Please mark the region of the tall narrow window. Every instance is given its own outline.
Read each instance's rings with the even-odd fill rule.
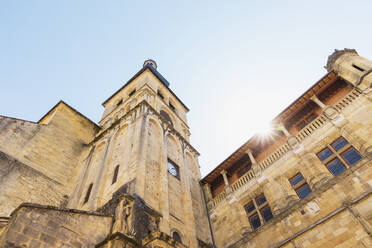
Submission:
[[[112,181],[112,184],[114,184],[117,180],[119,170],[119,166],[118,164],[115,168]]]
[[[345,170],[349,167],[352,166],[362,158],[359,152],[343,137],[340,137],[318,153],[317,156],[333,175],[336,176]]]
[[[169,106],[174,112],[176,110],[174,106],[171,102],[169,102]]]
[[[92,182],[89,186],[85,196],[84,203],[84,204],[88,202],[89,200],[89,199],[91,192],[93,184]]]
[[[310,188],[304,178],[300,172],[290,179],[289,180],[292,186],[296,192],[297,194],[301,199],[306,197],[306,196],[312,192]]]
[[[129,94],[129,96],[135,95],[134,94],[136,91],[136,89],[132,90]]]
[[[170,117],[169,116],[165,111],[161,110],[160,113],[161,116],[172,125],[173,125],[173,124]]]
[[[123,99],[122,99],[117,102],[117,106],[121,105],[123,103]]]
[[[162,93],[161,93],[158,89],[157,94],[160,98],[164,99],[164,97]]]
[[[173,239],[180,243],[182,243],[181,237],[179,233],[175,231],[174,230],[172,237],[173,235]]]
[[[248,216],[249,221],[253,230],[254,230],[260,227],[262,222],[266,223],[268,221],[273,218],[273,215],[264,194],[262,194],[256,198],[248,203],[244,207]]]

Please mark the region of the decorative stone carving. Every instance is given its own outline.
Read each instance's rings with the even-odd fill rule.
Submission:
[[[328,106],[326,107],[325,107],[323,111],[325,116],[329,119],[331,120],[335,120],[339,115],[338,111],[333,107],[332,106]]]
[[[307,205],[306,203],[305,210],[308,212],[312,215],[313,215],[320,211],[320,208],[316,202],[312,201],[311,203],[310,201]]]
[[[299,142],[295,136],[289,136],[287,140],[288,145],[290,146],[295,154],[298,154],[302,152],[303,151],[304,151],[303,145],[299,143]]]
[[[136,235],[133,229],[133,199],[130,197],[126,196],[122,196],[115,210],[115,222],[113,226],[113,232],[120,232],[132,236]]]

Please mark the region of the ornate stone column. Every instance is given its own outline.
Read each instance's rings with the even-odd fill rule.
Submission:
[[[225,185],[225,186],[229,186],[228,177],[227,179],[227,174],[226,170],[223,170],[220,172],[223,177]]]
[[[301,153],[304,149],[302,145],[303,144],[300,144],[296,137],[291,135],[285,127],[283,123],[280,123],[279,126],[279,130],[280,130],[284,133],[287,138],[287,142],[288,144],[292,149],[295,154],[297,154]]]
[[[221,174],[223,177],[225,185],[224,189],[225,189],[226,194],[232,193],[231,192],[231,190],[227,176],[227,174],[226,170],[222,170],[221,173]]]
[[[334,107],[325,105],[321,100],[320,101],[316,95],[313,95],[310,99],[320,107],[322,108],[324,115],[336,125],[338,126],[338,125],[342,124],[345,119]]]
[[[247,149],[246,152],[248,155],[250,159],[252,165],[251,167],[255,175],[257,175],[257,176],[261,174],[261,168],[260,168],[258,163],[256,161],[253,155],[253,153],[251,149]]]

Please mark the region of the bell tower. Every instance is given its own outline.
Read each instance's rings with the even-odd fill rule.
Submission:
[[[75,192],[68,203],[69,207],[92,211],[96,211],[107,208],[111,204],[121,195],[129,195],[139,197],[146,206],[158,213],[159,219],[159,230],[185,245],[191,247],[197,247],[202,243],[210,243],[210,236],[207,217],[201,189],[199,184],[200,176],[198,158],[199,154],[189,141],[190,133],[186,115],[189,110],[170,88],[170,84],[157,70],[157,63],[150,59],[144,62],[142,69],[133,76],[130,80],[103,103],[105,109],[99,124],[101,129],[82,156],[78,182]]]

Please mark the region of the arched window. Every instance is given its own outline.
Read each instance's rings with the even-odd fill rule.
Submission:
[[[173,126],[173,124],[170,117],[169,116],[165,111],[161,110],[160,113],[160,115],[164,118]]]
[[[175,231],[174,231],[172,236],[174,240],[175,240],[180,243],[182,243],[181,237],[179,233]]]

